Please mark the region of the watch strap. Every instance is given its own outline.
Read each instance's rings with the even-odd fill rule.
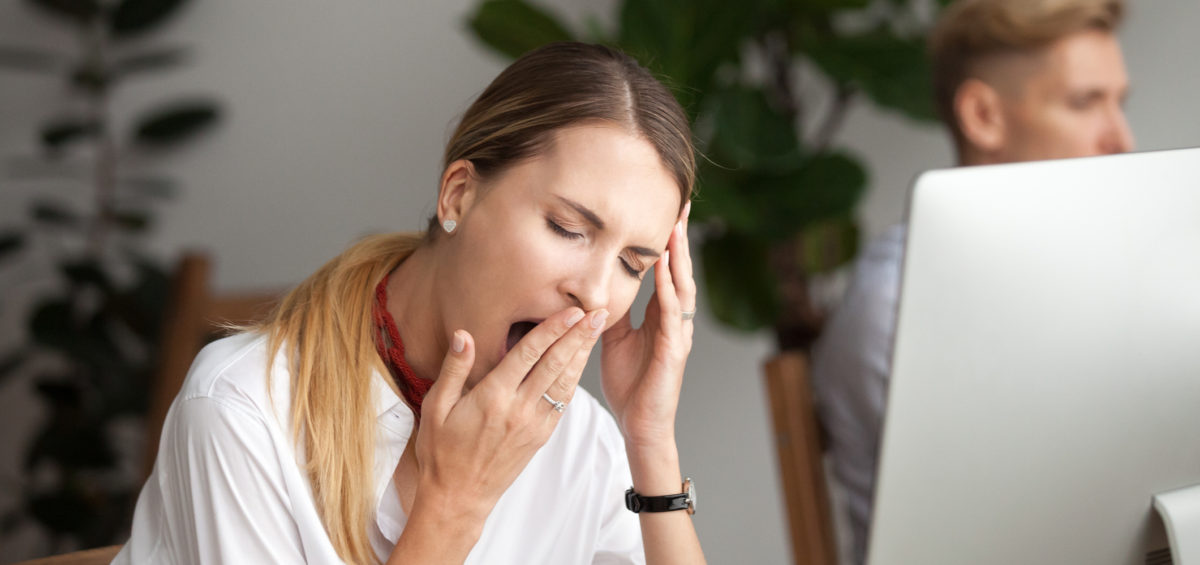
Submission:
[[[636,493],[632,487],[625,492],[625,501],[627,509],[635,513],[646,512],[665,512],[681,510],[687,510],[689,506],[688,501],[689,496],[687,492],[677,494],[660,496],[643,496]]]

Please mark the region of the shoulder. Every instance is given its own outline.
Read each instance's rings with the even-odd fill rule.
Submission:
[[[907,224],[897,224],[892,226],[871,241],[864,250],[856,265],[856,278],[862,278],[866,276],[894,273],[898,276],[904,253],[904,247],[907,236]]]
[[[204,347],[197,356],[190,369],[176,400],[177,405],[200,399],[207,399],[219,405],[237,409],[243,412],[264,417],[273,411],[273,407],[286,407],[289,403],[290,380],[285,363],[280,355],[268,361],[267,336],[260,333],[242,333],[217,340]],[[273,374],[268,379],[268,368]]]

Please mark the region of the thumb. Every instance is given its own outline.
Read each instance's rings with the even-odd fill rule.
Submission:
[[[438,424],[444,421],[449,412],[462,396],[463,387],[473,365],[475,353],[473,338],[466,330],[456,330],[453,335],[437,380],[430,389],[423,403],[423,417],[433,417]]]

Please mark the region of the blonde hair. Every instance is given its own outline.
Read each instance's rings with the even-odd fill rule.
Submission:
[[[1087,30],[1114,32],[1124,17],[1124,0],[960,0],[947,7],[930,34],[929,47],[933,73],[934,102],[939,114],[957,141],[961,142],[961,131],[953,106],[958,88],[968,79],[979,78],[980,62],[998,55],[1035,52],[1068,35]]]
[[[371,383],[374,373],[389,374],[376,352],[372,311],[377,284],[420,246],[436,246],[435,226],[426,234],[388,234],[365,238],[332,260],[290,292],[258,329],[268,334],[271,359],[285,347],[291,374],[292,433],[306,454],[306,470],[318,511],[338,555],[348,563],[379,563],[366,535],[373,512],[371,493],[375,436],[375,414]],[[694,157],[687,117],[670,92],[627,55],[608,47],[560,42],[537,49],[517,60],[495,79],[465,113],[445,152],[445,164],[467,158],[482,179],[543,151],[555,130],[585,121],[602,120],[620,125],[651,143],[676,179],[684,202],[690,195],[694,180]]]

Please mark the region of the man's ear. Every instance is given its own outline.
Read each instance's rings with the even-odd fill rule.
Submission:
[[[981,80],[972,78],[963,82],[957,90],[954,101],[954,111],[964,142],[973,150],[982,153],[993,153],[1003,148],[1006,134],[1006,127],[1000,94],[995,88]]]
[[[449,164],[443,172],[440,185],[437,208],[438,222],[443,224],[449,220],[459,223],[472,205],[477,196],[479,182],[472,164],[469,160],[461,159]]]

